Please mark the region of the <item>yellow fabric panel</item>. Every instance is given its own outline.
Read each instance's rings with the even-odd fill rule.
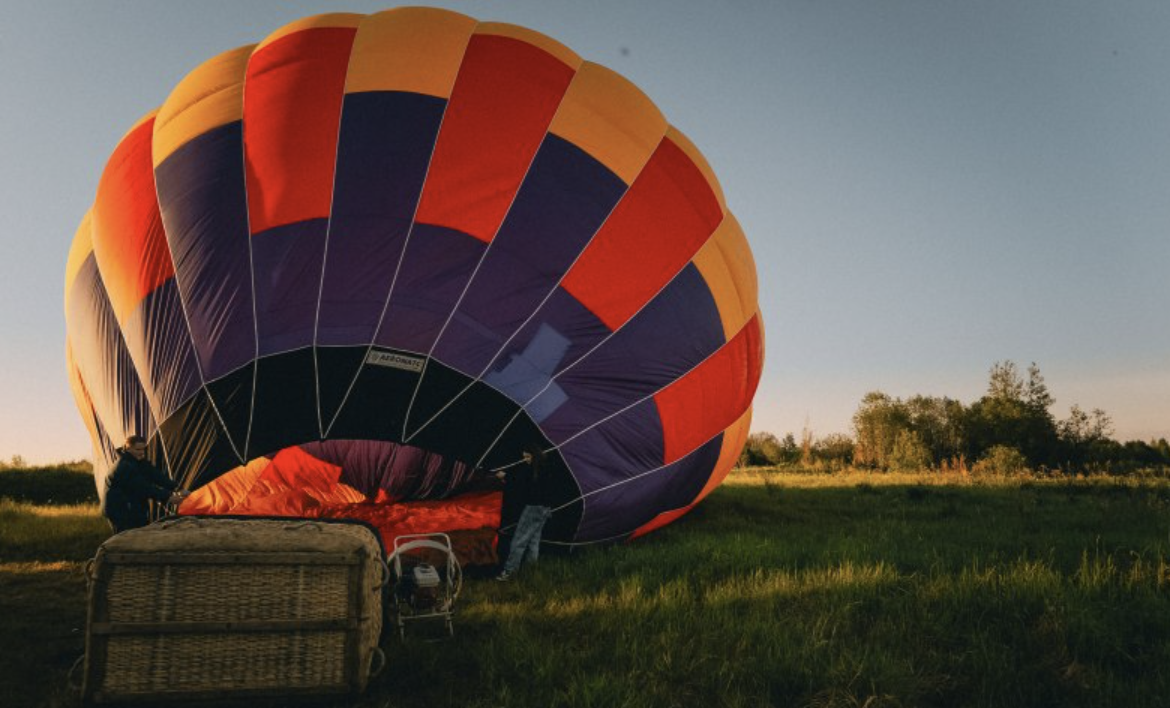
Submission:
[[[706,159],[694,144],[674,126],[670,126],[666,136],[688,155],[706,179],[722,209],[726,212],[726,205],[724,196],[721,186],[712,169]]]
[[[746,242],[738,222],[729,212],[712,235],[696,255],[693,260],[709,288],[719,311],[726,341],[730,341],[756,311],[755,292],[755,271],[743,272],[742,264],[732,260],[741,257],[737,250],[741,245],[746,247]]]
[[[242,119],[244,82],[247,64],[255,45],[248,45],[219,55],[205,62],[187,75],[175,88],[158,111],[154,129],[152,148],[152,160],[155,168],[181,146],[214,128]]]
[[[474,33],[507,37],[519,40],[537,47],[558,59],[571,68],[575,70],[582,64],[582,58],[566,46],[547,36],[527,28],[510,24],[494,22],[481,22],[476,29]]]
[[[299,19],[278,29],[267,37],[256,47],[256,52],[283,38],[301,31],[319,28],[357,28],[366,16],[362,14],[352,13],[327,13]]]
[[[476,20],[455,12],[430,8],[410,7],[390,10],[368,16],[359,25],[352,51],[346,81],[346,93],[370,91],[405,91],[449,99],[469,39],[477,24]]]
[[[632,183],[660,142],[668,126],[665,117],[647,96],[631,82],[606,67],[590,62],[584,62],[576,73],[549,128],[550,132],[574,144],[608,167],[627,184]]]
[[[109,470],[106,461],[106,451],[101,449],[101,439],[96,424],[94,406],[77,364],[73,353],[72,344],[67,333],[66,344],[66,361],[70,382],[70,386],[77,409],[90,436],[93,455],[93,473],[99,489],[104,489],[104,482]]]
[[[75,279],[85,261],[93,251],[92,236],[92,207],[84,215],[75,234],[68,256],[65,274],[65,301],[67,306],[69,293]]]
[[[753,255],[746,238],[738,222],[729,211],[725,217],[724,224],[720,228],[718,245],[728,266],[733,281],[738,289],[742,309],[746,322],[758,309],[758,286],[757,273]]]
[[[96,445],[99,438],[93,417],[94,413],[92,404],[73,355],[72,344],[67,333],[66,344],[66,360],[67,370],[69,374],[70,386],[76,406],[89,433],[93,444]],[[95,454],[95,461],[100,460],[101,456]]]
[[[731,470],[737,463],[750,430],[753,409],[750,405],[740,418],[724,431],[720,455],[712,475],[703,489],[692,504],[698,503],[723,482]]]

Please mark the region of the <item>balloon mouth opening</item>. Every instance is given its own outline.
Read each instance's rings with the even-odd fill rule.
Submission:
[[[391,547],[396,536],[417,533],[449,533],[463,563],[488,564],[494,562],[495,539],[500,527],[503,496],[501,483],[487,470],[475,468],[432,451],[400,443],[349,440],[313,442],[289,447],[238,466],[194,490],[178,510],[183,515],[280,517],[358,520],[376,528],[386,547]]]

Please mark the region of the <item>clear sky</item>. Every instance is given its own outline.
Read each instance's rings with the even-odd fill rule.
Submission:
[[[757,0],[718,1],[540,0],[497,2],[435,2],[482,19],[514,22],[543,32],[636,82],[709,159],[756,254],[768,349],[753,428],[774,431],[849,432],[851,416],[865,392],[944,395],[969,403],[984,393],[988,369],[997,359],[1039,364],[1057,401],[1052,413],[1063,419],[1073,403],[1111,413],[1121,440],[1170,435],[1170,3],[1129,1]],[[376,12],[392,4],[317,0],[40,2],[21,0],[0,16],[0,329],[0,459],[19,454],[33,462],[90,456],[89,439],[72,403],[64,362],[63,272],[70,241],[95,192],[106,159],[129,126],[160,103],[188,71],[219,52],[257,41],[293,19],[328,11]]]

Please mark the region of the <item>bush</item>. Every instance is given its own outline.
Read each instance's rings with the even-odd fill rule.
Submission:
[[[910,430],[900,430],[888,457],[889,469],[896,471],[911,471],[925,469],[931,467],[932,457],[930,451],[918,433]]]
[[[782,442],[775,434],[767,432],[755,432],[748,436],[742,453],[739,460],[739,464],[745,466],[772,466],[794,462],[800,457],[800,450],[791,434],[786,435]]]
[[[98,502],[98,497],[91,467],[86,463],[69,463],[48,467],[10,468],[0,469],[0,498],[36,504],[67,505]]]
[[[1012,476],[1025,474],[1029,471],[1026,458],[1019,450],[1013,447],[1002,445],[995,445],[988,449],[984,455],[973,467],[973,472],[977,474],[988,474],[1004,476]]]
[[[853,440],[849,436],[838,433],[834,433],[817,440],[813,447],[813,454],[816,459],[827,462],[831,468],[838,469],[846,468],[852,463],[855,448]]]

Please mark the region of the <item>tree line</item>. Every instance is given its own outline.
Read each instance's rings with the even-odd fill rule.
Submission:
[[[767,432],[752,432],[739,462],[744,465],[801,465],[829,469],[851,467],[897,471],[930,469],[990,472],[1008,474],[1026,471],[1080,473],[1103,472],[1121,474],[1170,468],[1170,444],[1167,440],[1119,442],[1113,438],[1114,430],[1110,416],[1100,408],[1086,411],[1074,403],[1065,419],[1057,419],[1051,412],[1054,402],[1038,366],[1034,362],[1022,373],[1014,362],[1004,361],[992,365],[986,394],[969,405],[948,397],[917,395],[904,399],[876,391],[865,394],[852,418],[852,436],[838,433],[817,439],[806,429],[799,440],[790,432],[782,438]]]

